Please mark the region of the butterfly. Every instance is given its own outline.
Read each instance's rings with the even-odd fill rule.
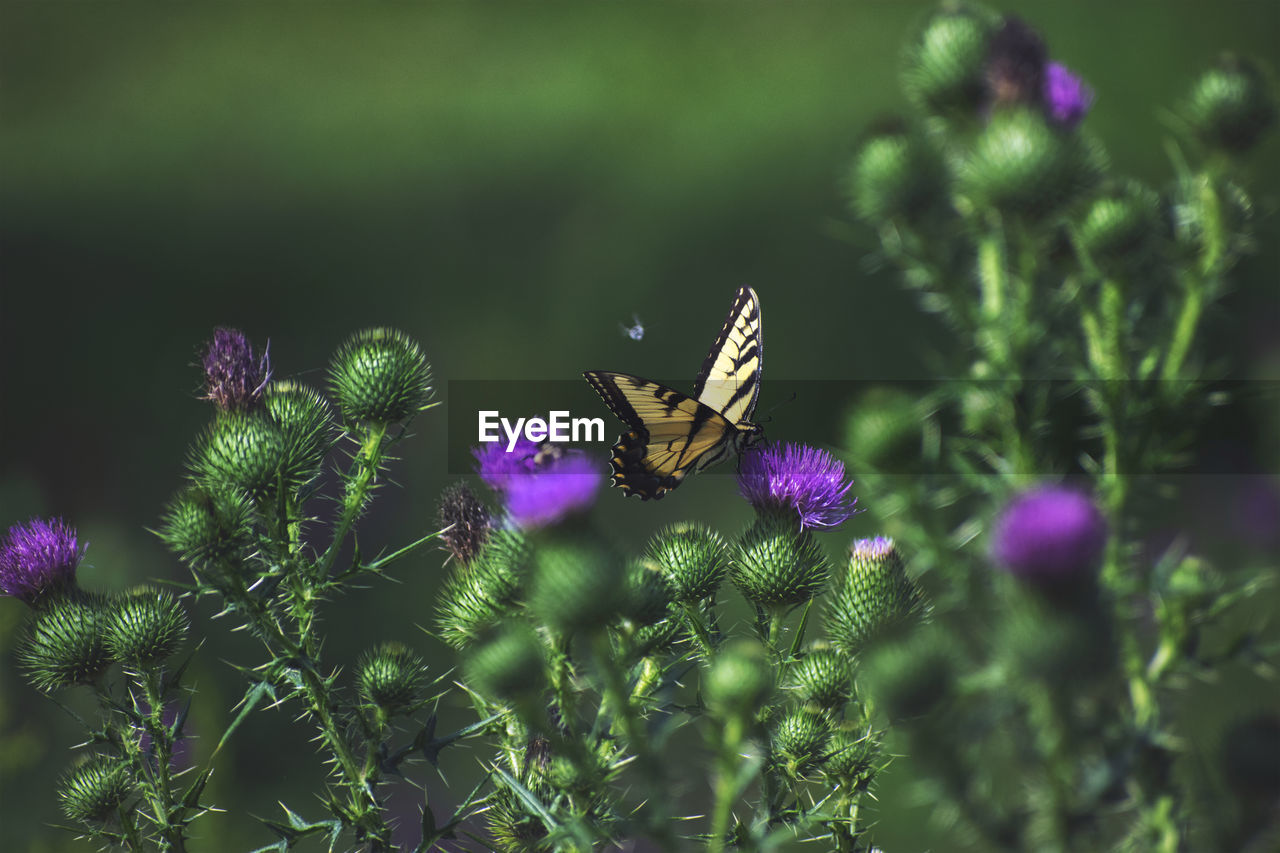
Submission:
[[[643,500],[659,499],[679,485],[690,472],[700,471],[722,460],[732,451],[739,452],[762,437],[762,427],[749,421],[757,403],[762,365],[762,330],[759,297],[750,287],[738,289],[727,318],[699,372],[692,397],[652,381],[624,373],[588,370],[583,375],[609,407],[629,429],[612,448],[612,482],[628,495],[639,495]]]

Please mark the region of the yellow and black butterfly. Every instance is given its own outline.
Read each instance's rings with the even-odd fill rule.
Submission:
[[[628,495],[637,494],[643,499],[659,499],[679,485],[690,471],[700,471],[723,459],[731,450],[740,451],[762,435],[762,427],[749,421],[757,403],[762,365],[762,331],[759,299],[753,289],[744,286],[738,291],[724,325],[702,367],[695,384],[693,397],[637,376],[607,371],[586,371],[584,375],[615,415],[630,428],[612,448],[612,481]]]

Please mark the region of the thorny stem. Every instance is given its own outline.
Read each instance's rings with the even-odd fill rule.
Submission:
[[[140,672],[137,680],[143,690],[149,708],[147,726],[155,753],[156,774],[155,781],[158,786],[153,804],[156,822],[160,831],[162,849],[179,853],[185,852],[185,831],[180,811],[176,823],[171,819],[174,803],[171,774],[172,742],[168,728],[163,722],[164,706],[160,683],[161,673],[157,668]]]

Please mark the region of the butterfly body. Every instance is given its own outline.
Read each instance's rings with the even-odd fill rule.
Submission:
[[[726,321],[699,373],[692,396],[634,375],[608,371],[589,371],[583,374],[614,414],[630,428],[611,449],[612,482],[628,495],[635,494],[646,500],[659,499],[676,487],[691,473],[700,471],[745,448],[762,436],[762,427],[750,421],[758,396],[762,357],[761,317],[758,297],[751,288],[739,289]]]

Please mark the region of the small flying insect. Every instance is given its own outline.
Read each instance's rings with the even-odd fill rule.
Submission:
[[[629,326],[620,323],[619,326],[623,334],[632,339],[638,341],[642,340],[645,332],[645,328],[637,315],[633,314],[633,324]]]

